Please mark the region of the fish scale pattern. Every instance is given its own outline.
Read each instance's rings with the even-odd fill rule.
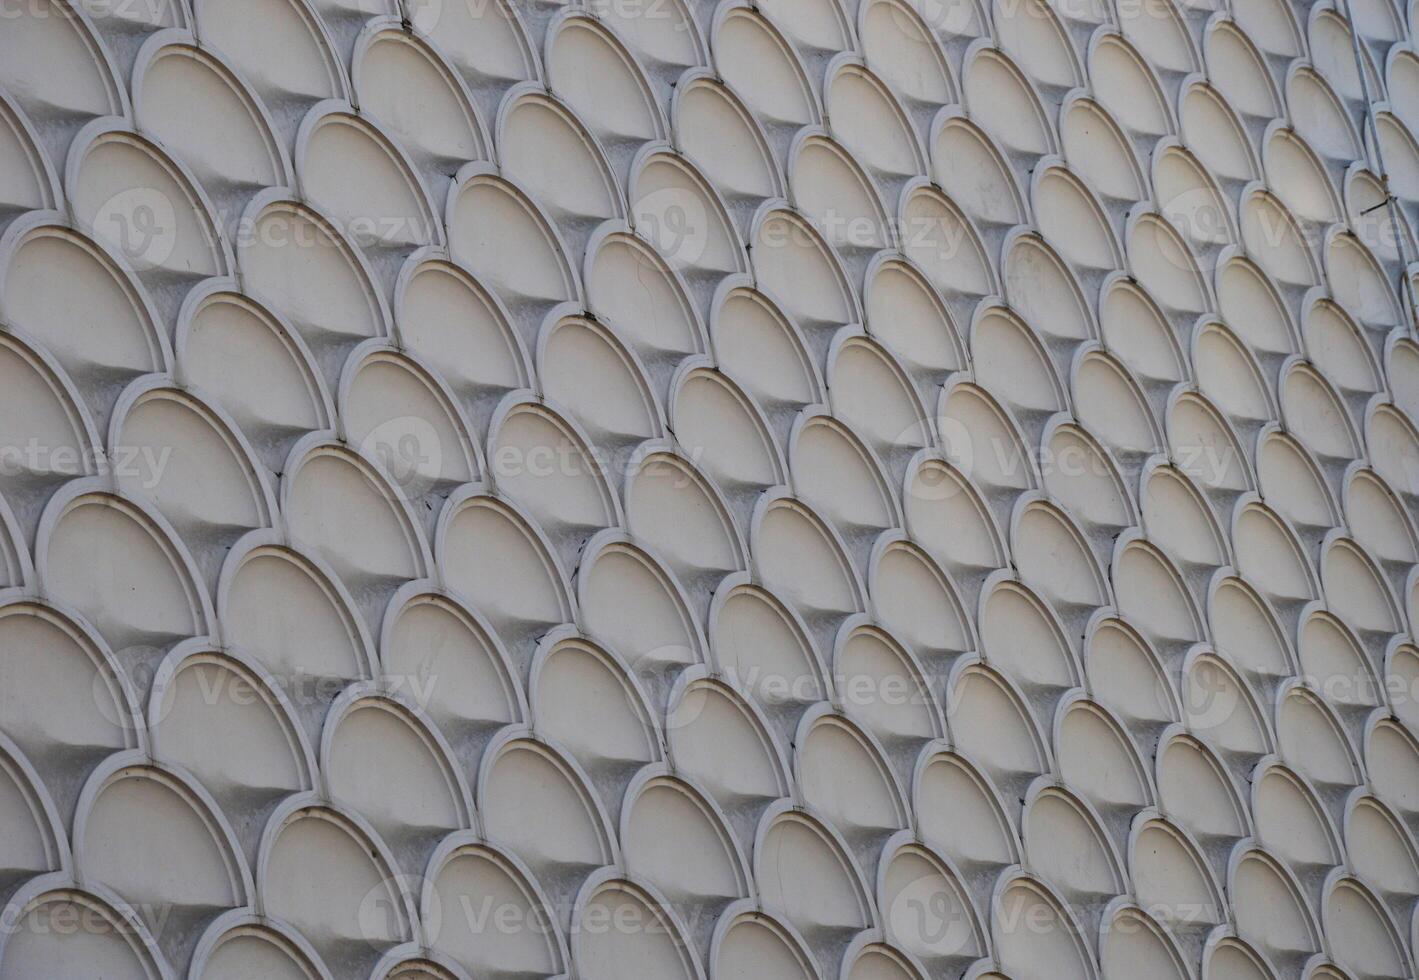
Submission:
[[[1413,318],[1419,179],[1419,55],[1410,41],[1416,8],[1378,0],[8,0],[0,20],[0,977],[747,980],[1412,978],[1419,938],[1419,353]]]

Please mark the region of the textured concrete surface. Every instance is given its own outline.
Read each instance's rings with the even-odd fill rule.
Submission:
[[[1230,980],[1413,977],[1419,930],[1419,530],[1419,367],[1410,279],[1419,196],[1419,60],[1409,40],[1417,11],[1390,0],[589,0],[0,0],[0,978],[366,978]]]

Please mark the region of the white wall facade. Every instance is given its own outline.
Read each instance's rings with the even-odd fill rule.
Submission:
[[[1235,980],[1414,977],[1419,940],[1419,358],[1409,277],[1419,208],[1419,61],[1404,0],[97,0],[0,0],[0,978],[776,980]]]

